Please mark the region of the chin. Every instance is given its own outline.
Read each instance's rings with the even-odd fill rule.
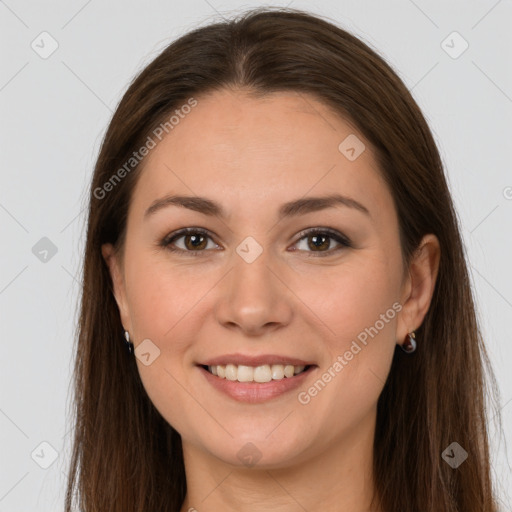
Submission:
[[[288,432],[283,432],[284,435],[276,439],[269,436],[269,429],[253,436],[246,434],[239,436],[233,434],[233,438],[226,435],[218,442],[210,437],[207,444],[203,445],[203,449],[209,452],[224,463],[241,468],[256,469],[274,469],[282,467],[287,467],[295,463],[299,463],[304,456],[304,452],[306,445],[306,440],[293,436]]]

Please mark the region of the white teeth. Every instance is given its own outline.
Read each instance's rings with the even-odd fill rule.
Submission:
[[[283,365],[272,365],[272,379],[276,380],[280,380],[284,378],[284,369]]]
[[[305,366],[295,366],[294,369],[294,374],[297,374],[302,372],[305,368]]]
[[[236,366],[232,364],[228,364],[225,368],[225,373],[227,381],[228,380],[233,381],[237,380],[237,366]]]
[[[293,377],[294,373],[294,369],[293,365],[288,365],[284,366],[284,373],[285,377]]]
[[[269,365],[261,365],[263,366],[259,366],[254,369],[254,377],[253,381],[261,383],[269,382],[273,379],[272,378],[271,370]]]
[[[271,365],[263,365],[255,367],[240,365],[228,364],[226,365],[220,365],[208,366],[208,371],[214,375],[231,381],[264,383],[273,380],[279,380],[292,377],[304,371],[305,366],[299,365],[298,366],[277,364]]]
[[[248,366],[239,365],[237,371],[237,380],[240,382],[249,382],[253,381],[253,378],[254,370],[252,367]]]

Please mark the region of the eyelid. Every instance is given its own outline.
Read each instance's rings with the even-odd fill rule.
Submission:
[[[183,228],[171,233],[163,238],[159,244],[161,246],[169,251],[174,252],[195,256],[199,256],[207,252],[206,250],[194,251],[190,251],[178,248],[172,246],[172,243],[180,238],[190,234],[199,234],[204,236],[210,239],[217,245],[219,245],[215,240],[211,232],[203,228],[195,227],[186,227],[188,228]]]
[[[340,243],[352,247],[352,242],[347,236],[340,232],[331,228],[319,226],[320,227],[308,228],[298,233],[296,243],[301,240],[308,235],[314,233],[320,234],[324,234],[328,235]]]
[[[335,254],[342,248],[353,247],[351,240],[344,234],[334,229],[327,227],[318,226],[303,230],[297,234],[297,238],[293,245],[295,245],[310,234],[315,234],[326,235],[338,243],[339,247],[325,251],[298,251],[308,253],[310,253],[306,256],[320,257]],[[189,234],[199,234],[211,239],[217,246],[219,246],[211,232],[203,228],[187,227],[178,230],[164,237],[159,245],[170,251],[194,256],[198,256],[208,252],[207,250],[191,251],[178,248],[172,247],[172,243],[178,239]]]

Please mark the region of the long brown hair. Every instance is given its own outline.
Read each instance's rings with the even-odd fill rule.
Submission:
[[[378,498],[385,512],[493,512],[497,510],[491,482],[486,416],[487,398],[496,388],[477,322],[464,248],[439,154],[427,123],[410,93],[389,65],[362,41],[324,19],[297,10],[264,8],[247,12],[235,19],[199,28],[174,41],[136,77],[119,103],[102,143],[91,184],[74,380],[74,438],[65,509],[70,512],[75,502],[83,512],[178,511],[184,501],[186,487],[181,438],[153,406],[142,385],[133,356],[125,350],[119,311],[112,292],[110,275],[101,254],[101,245],[110,241],[122,252],[131,195],[142,165],[135,165],[113,183],[112,177],[148,139],[155,128],[186,102],[221,88],[243,89],[256,96],[284,90],[314,96],[356,127],[375,149],[380,170],[390,188],[398,215],[402,252],[407,265],[424,234],[434,233],[441,245],[440,267],[431,306],[421,327],[417,330],[418,350],[411,358],[396,349],[389,377],[379,398],[374,449],[374,476]],[[468,459],[455,470],[440,455],[454,441],[468,452]],[[486,369],[492,386],[487,386]]]

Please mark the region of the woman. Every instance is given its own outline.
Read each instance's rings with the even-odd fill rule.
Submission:
[[[92,180],[76,368],[76,426],[66,508],[72,510],[74,495],[82,511],[246,511],[336,510],[394,512],[495,512],[484,407],[486,355],[477,323],[461,238],[440,158],[426,121],[404,84],[381,58],[358,39],[326,21],[300,11],[260,8],[237,19],[197,29],[171,44],[134,80],[117,108],[102,145]]]

